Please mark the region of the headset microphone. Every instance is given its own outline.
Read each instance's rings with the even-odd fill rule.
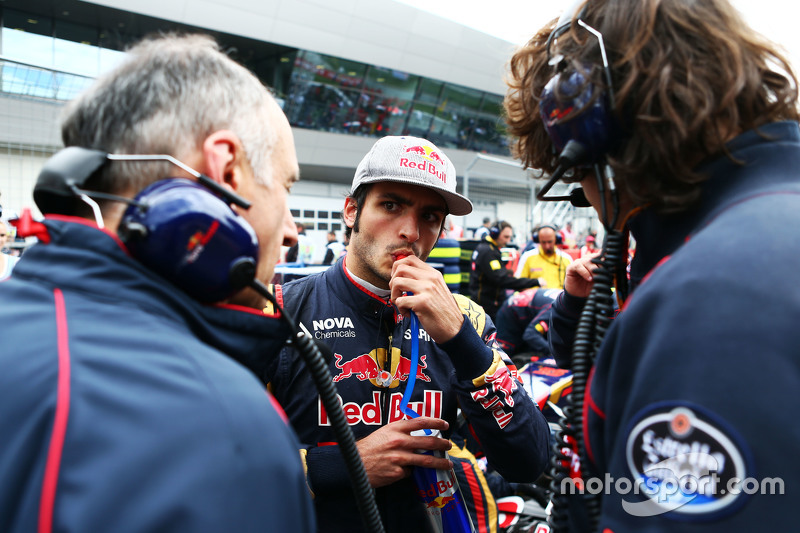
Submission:
[[[591,204],[586,197],[583,188],[576,188],[569,192],[569,200],[574,207],[591,207]]]
[[[584,162],[587,155],[587,151],[583,145],[574,139],[569,139],[560,154],[558,160],[558,165],[548,181],[536,195],[537,200],[542,201],[560,201],[564,200],[571,201],[574,199],[580,202],[580,195],[588,205],[582,206],[575,205],[577,207],[589,207],[583,194],[573,196],[572,194],[565,196],[545,196],[549,191],[562,177],[566,171]]]

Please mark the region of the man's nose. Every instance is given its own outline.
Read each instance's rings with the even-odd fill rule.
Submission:
[[[290,247],[294,245],[298,242],[298,235],[297,228],[290,210],[290,208],[286,205],[283,223],[283,246],[288,246]]]
[[[409,242],[414,242],[419,239],[419,226],[416,214],[411,212],[408,212],[401,217],[400,228],[399,230],[400,236]]]

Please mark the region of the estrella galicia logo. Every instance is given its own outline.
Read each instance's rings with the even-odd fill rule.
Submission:
[[[653,516],[663,514],[667,517],[681,519],[704,518],[725,510],[733,510],[732,504],[746,496],[736,489],[737,482],[746,478],[747,468],[741,448],[723,427],[711,418],[699,414],[699,409],[665,404],[639,421],[629,433],[626,446],[626,458],[638,492],[644,496],[644,500],[633,502],[623,499],[622,506],[627,513],[636,516]]]

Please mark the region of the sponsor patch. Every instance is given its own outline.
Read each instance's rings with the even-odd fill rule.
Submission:
[[[741,482],[753,473],[752,465],[748,464],[749,452],[743,441],[730,426],[698,406],[687,404],[670,403],[651,406],[636,415],[626,443],[626,460],[640,497],[627,497],[621,502],[625,511],[635,516],[651,516],[660,515],[677,520],[712,519],[731,512],[740,506],[747,497],[747,491],[741,490]]]
[[[460,294],[453,294],[454,297],[461,311],[467,318],[477,333],[478,333],[482,338],[486,327],[486,315],[484,309],[470,299]]]

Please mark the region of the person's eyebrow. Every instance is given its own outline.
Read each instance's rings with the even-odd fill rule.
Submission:
[[[379,195],[379,200],[382,201],[390,200],[402,205],[410,206],[414,203],[411,198],[398,193],[391,192],[387,192]],[[432,212],[438,212],[447,215],[448,213],[447,208],[439,204],[432,204],[421,206],[425,209]]]

